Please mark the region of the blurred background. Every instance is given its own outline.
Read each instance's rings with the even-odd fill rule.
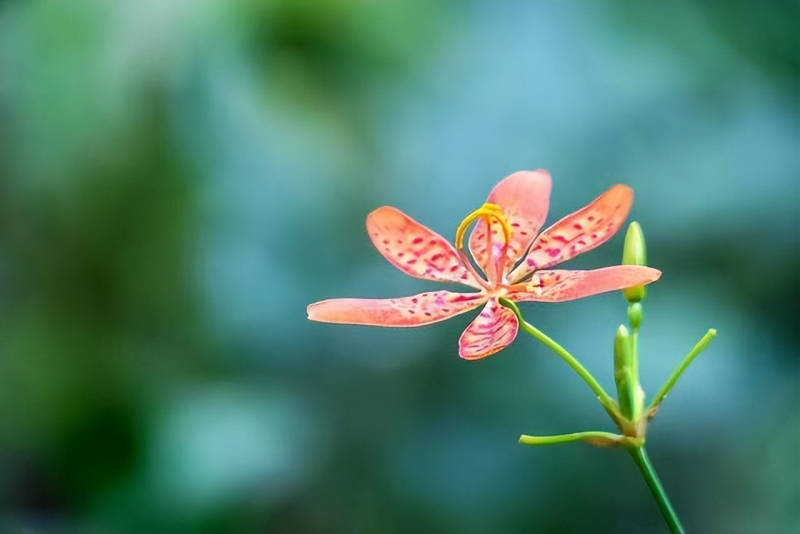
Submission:
[[[628,183],[638,195],[630,218],[643,224],[651,263],[665,274],[649,291],[641,340],[643,385],[651,395],[708,327],[720,334],[670,394],[649,432],[649,453],[687,529],[697,532],[780,533],[800,530],[800,25],[799,2],[229,2],[190,2],[0,2],[0,530],[4,532],[236,532],[317,533],[666,532],[666,528],[643,481],[627,454],[580,445],[532,449],[517,444],[518,435],[612,429],[609,420],[586,386],[557,357],[525,335],[499,355],[474,363],[457,358],[456,339],[473,314],[425,328],[403,331],[310,323],[304,314],[307,303],[333,297],[390,297],[420,292],[437,285],[403,276],[374,251],[364,229],[365,214],[381,205],[394,205],[448,238],[502,177],[520,169],[548,168],[554,180],[550,222],[578,209],[614,183]],[[626,318],[626,304],[618,293],[570,303],[523,305],[525,317],[575,354],[611,390],[613,332]],[[566,266],[591,269],[620,262],[623,235]]]

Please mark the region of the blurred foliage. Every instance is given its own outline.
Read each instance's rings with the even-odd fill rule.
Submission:
[[[457,359],[455,342],[469,316],[419,330],[398,331],[310,324],[304,306],[323,297],[409,295],[427,285],[404,277],[375,255],[363,230],[363,217],[378,205],[393,204],[447,237],[501,177],[521,168],[547,167],[555,177],[550,222],[582,205],[613,183],[628,182],[638,193],[632,216],[644,226],[650,263],[666,273],[649,291],[641,340],[643,384],[651,394],[707,327],[717,327],[721,335],[671,394],[650,433],[651,456],[687,528],[704,532],[796,532],[800,526],[800,387],[800,238],[800,4],[792,2],[557,3],[553,2],[82,2],[0,2],[0,474],[0,530],[4,532],[662,532],[661,519],[628,457],[582,446],[531,450],[515,443],[518,436],[608,427],[604,415],[582,384],[541,347],[524,338],[496,357],[472,364]],[[611,294],[576,303],[525,307],[526,317],[574,352],[611,389],[613,332],[626,315],[623,299]],[[619,262],[622,237],[570,265],[591,268]]]

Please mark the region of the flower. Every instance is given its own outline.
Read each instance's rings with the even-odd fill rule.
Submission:
[[[400,298],[380,299],[330,299],[309,305],[307,311],[309,320],[332,323],[398,327],[414,327],[435,323],[483,306],[483,311],[466,327],[459,340],[459,356],[469,360],[481,359],[502,350],[515,339],[519,326],[516,315],[498,302],[501,297],[518,302],[562,302],[652,282],[660,278],[661,272],[649,267],[634,265],[617,265],[594,270],[551,270],[554,266],[601,245],[617,232],[628,215],[633,199],[633,191],[625,185],[615,185],[584,207],[539,233],[548,212],[551,181],[549,173],[542,169],[535,171],[520,171],[506,177],[493,188],[483,206],[465,218],[457,230],[454,247],[444,238],[393,207],[383,206],[369,214],[366,221],[368,233],[377,250],[394,266],[410,276],[427,280],[460,283],[479,291],[464,293],[440,290]],[[477,220],[468,242],[472,258],[483,274],[478,271],[463,248],[465,230]]]

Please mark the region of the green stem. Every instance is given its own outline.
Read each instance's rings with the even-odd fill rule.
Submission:
[[[714,329],[710,329],[693,348],[676,368],[655,395],[646,412],[653,414],[658,409],[660,404],[671,390],[679,378],[697,356],[705,350],[718,332]]]
[[[639,384],[640,375],[639,372],[638,346],[639,328],[631,325],[631,332],[630,336],[631,342],[631,349],[633,357],[633,375],[635,383]]]
[[[612,417],[621,417],[616,402],[602,387],[589,371],[572,355],[560,345],[545,334],[524,320],[519,309],[515,303],[505,298],[500,298],[500,303],[512,310],[518,318],[520,326],[526,332],[549,348],[565,361],[586,383],[593,391],[601,403],[606,409]]]
[[[637,447],[629,450],[635,462],[639,468],[672,534],[684,534],[685,532],[671,504],[649,459],[644,447]]]
[[[522,435],[519,439],[519,443],[527,445],[549,445],[581,441],[602,446],[611,446],[620,442],[623,438],[623,436],[607,432],[599,431],[587,431],[568,434],[548,436],[536,436]]]

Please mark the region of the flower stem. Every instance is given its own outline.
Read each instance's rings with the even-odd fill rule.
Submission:
[[[526,445],[550,445],[581,441],[600,446],[612,446],[624,439],[622,436],[607,432],[599,431],[586,431],[568,434],[545,436],[536,436],[522,435],[519,439],[519,443]]]
[[[692,349],[673,372],[667,380],[657,392],[654,397],[647,410],[651,417],[658,409],[661,403],[683,373],[697,356],[706,348],[717,334],[716,329],[710,329]]]
[[[560,345],[545,334],[524,320],[519,309],[515,303],[505,298],[500,298],[500,303],[512,310],[517,317],[521,328],[533,337],[549,348],[565,361],[584,381],[590,387],[604,407],[615,420],[621,417],[616,401],[608,394],[588,370],[572,355]]]
[[[639,468],[672,534],[684,534],[685,532],[671,504],[649,459],[644,447],[643,446],[630,449],[629,450],[635,462]]]

